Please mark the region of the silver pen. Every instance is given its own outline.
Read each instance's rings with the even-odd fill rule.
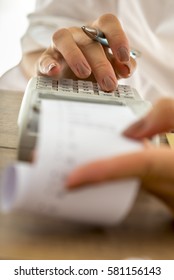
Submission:
[[[92,38],[91,39],[96,41],[109,48],[109,44],[103,32],[98,29],[92,28],[87,26],[83,26],[81,27],[82,29],[88,37]],[[133,50],[133,48],[130,52],[130,56],[135,59],[138,57],[140,57],[141,53],[137,50]]]

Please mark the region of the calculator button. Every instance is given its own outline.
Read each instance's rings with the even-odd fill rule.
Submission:
[[[120,94],[118,90],[117,90],[115,91],[114,92],[114,96],[116,97],[120,97]]]
[[[112,92],[106,92],[99,90],[99,96],[104,96],[113,97],[114,95],[114,93]]]
[[[86,89],[88,88],[84,89],[80,89],[78,90],[79,94],[88,94],[92,95],[93,94],[93,90],[91,89]]]
[[[68,93],[72,93],[73,89],[72,91],[72,88],[68,87],[59,87],[58,92],[61,93],[66,93],[64,92]]]

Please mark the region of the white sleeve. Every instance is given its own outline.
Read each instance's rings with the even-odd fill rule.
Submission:
[[[36,0],[36,8],[34,13],[28,15],[29,26],[21,41],[22,49],[23,53],[30,52],[42,49],[48,47],[50,44],[53,33],[58,29],[64,27],[77,26],[81,26],[88,22],[95,20],[99,16],[104,13],[109,12],[113,12],[113,9],[115,9],[115,0],[107,0],[107,4],[105,0],[89,0],[84,3],[80,3],[79,1],[71,0],[66,0],[62,1],[56,0]]]
[[[35,51],[48,47],[50,44],[52,35],[58,28],[62,27],[66,27],[75,25],[76,26],[81,25],[81,24],[80,20],[76,19],[76,16],[72,17],[68,17],[65,12],[61,13],[58,8],[60,4],[58,3],[62,1],[48,0],[42,1],[38,0],[37,2],[36,0],[36,7],[35,12],[32,13],[28,15],[28,21],[29,23],[28,28],[21,40],[22,49],[23,53]]]

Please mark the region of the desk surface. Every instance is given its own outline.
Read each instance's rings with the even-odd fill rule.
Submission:
[[[56,220],[45,220],[45,218],[20,215],[18,214],[0,215],[0,259],[114,259],[137,258],[160,259],[174,259],[174,224],[171,215],[165,207],[158,201],[154,198],[144,193],[140,193],[134,206],[130,214],[119,226],[110,228],[83,228],[73,225],[62,225]],[[0,91],[0,169],[1,169],[16,159],[17,135],[17,126],[16,124],[18,111],[22,98],[22,93],[18,92],[14,92]]]

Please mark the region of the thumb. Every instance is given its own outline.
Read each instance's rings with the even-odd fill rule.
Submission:
[[[152,110],[144,117],[137,122],[132,125],[127,129],[123,132],[124,135],[135,139],[141,139],[145,137],[150,137],[155,135],[156,134],[166,132],[174,128],[174,117],[173,119],[174,111],[174,99],[165,98],[158,101]]]

